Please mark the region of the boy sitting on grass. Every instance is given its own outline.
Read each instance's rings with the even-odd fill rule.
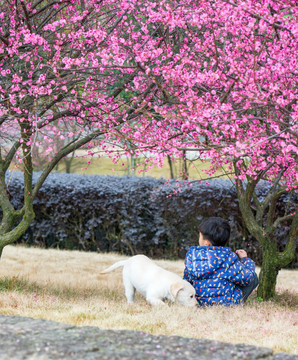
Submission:
[[[241,249],[236,251],[237,255],[226,245],[230,236],[230,227],[227,221],[219,217],[211,217],[204,220],[199,227],[199,246],[194,246],[190,248],[186,255],[185,262],[184,279],[191,283],[194,287],[196,291],[196,298],[199,305],[232,305],[244,303],[248,297],[258,284],[258,278],[255,272],[255,264],[247,255],[246,251]]]

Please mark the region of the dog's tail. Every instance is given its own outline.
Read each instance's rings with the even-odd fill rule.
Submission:
[[[105,274],[115,270],[116,269],[125,265],[125,263],[129,260],[125,260],[117,262],[108,268],[100,272],[100,274]]]

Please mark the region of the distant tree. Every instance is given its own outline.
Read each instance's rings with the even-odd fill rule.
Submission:
[[[34,171],[41,171],[46,168],[47,164],[52,160],[53,156],[75,139],[75,135],[72,137],[66,137],[63,135],[59,135],[59,131],[57,132],[57,127],[52,128],[49,124],[41,131],[36,134],[35,142],[31,149],[32,155],[32,162]],[[61,160],[65,166],[65,172],[70,173],[71,165],[75,156],[75,151],[70,154],[62,159]],[[65,122],[63,128],[64,126],[64,132],[69,125],[72,125]],[[71,132],[76,133],[75,129],[72,128],[67,131]]]

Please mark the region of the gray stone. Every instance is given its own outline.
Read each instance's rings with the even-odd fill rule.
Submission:
[[[173,336],[153,335],[137,331],[115,330],[104,330],[94,327],[75,327],[50,321],[12,316],[4,316],[0,314],[0,360],[19,360],[23,359],[38,360],[60,359],[113,360],[123,359],[136,360],[182,360],[228,360],[256,360],[260,359],[271,360],[298,360],[298,356],[282,353],[274,355],[271,349],[239,344],[233,345],[216,341],[195,339]]]

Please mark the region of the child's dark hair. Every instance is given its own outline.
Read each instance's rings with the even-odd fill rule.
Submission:
[[[226,246],[224,245],[228,242],[230,235],[230,227],[229,223],[225,220],[219,217],[211,217],[206,219],[200,224],[199,229],[199,230],[202,234],[204,238],[205,239],[209,241],[213,246]]]

